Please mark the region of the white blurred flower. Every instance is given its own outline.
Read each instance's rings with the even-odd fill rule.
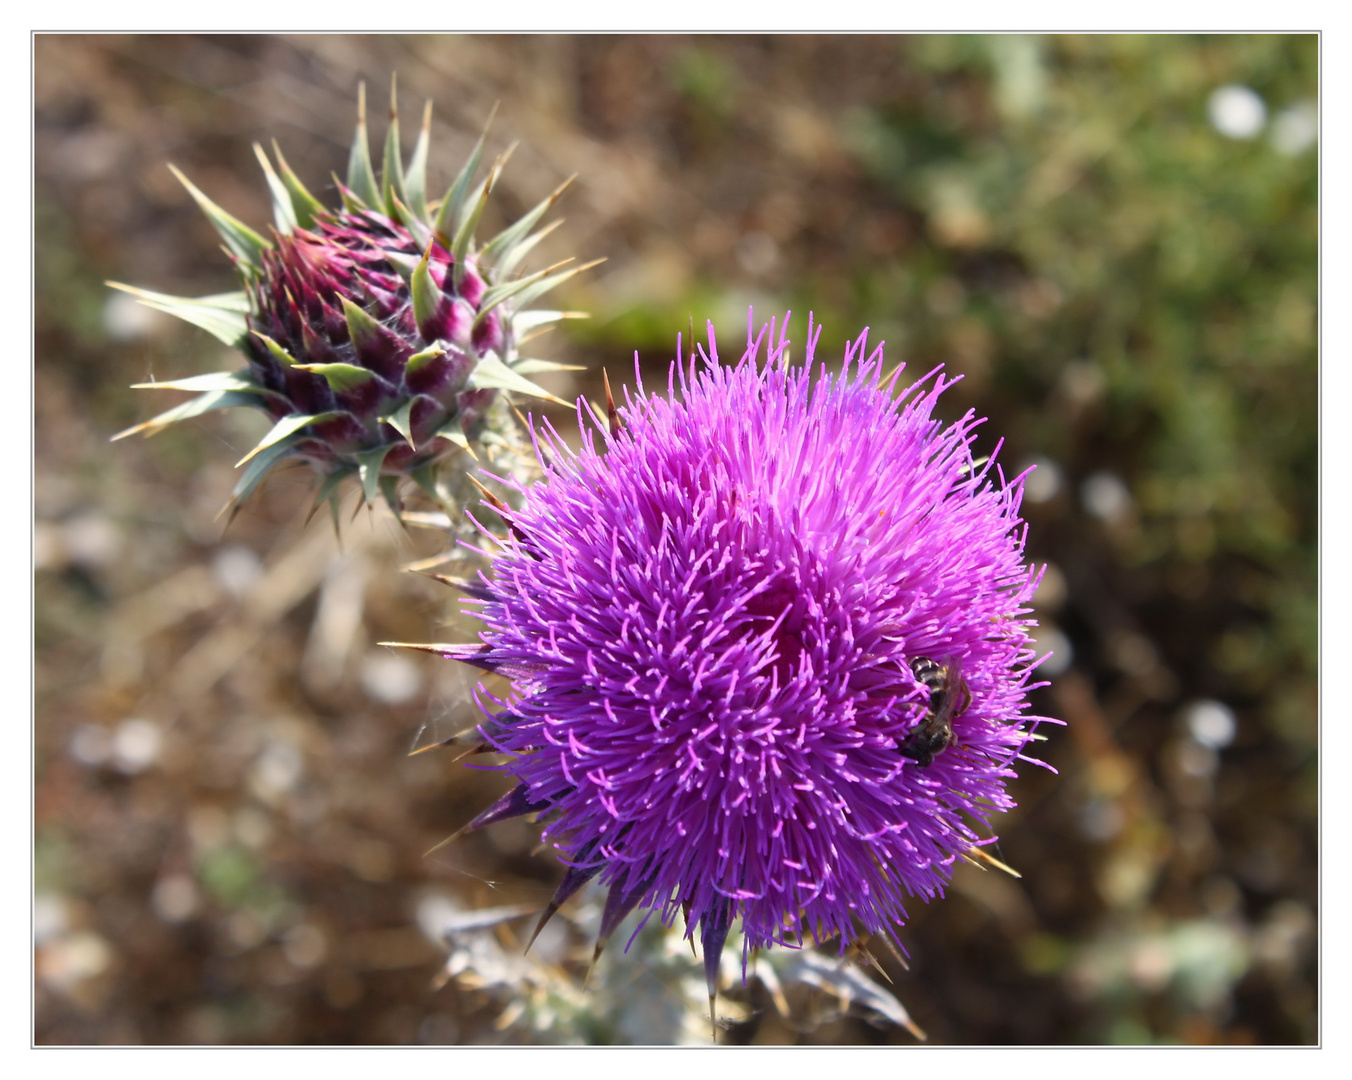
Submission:
[[[233,596],[240,597],[263,575],[263,565],[257,554],[243,545],[230,545],[219,549],[213,556],[211,567],[212,574],[217,583]]]
[[[130,718],[121,723],[112,738],[111,754],[114,767],[119,771],[129,775],[144,771],[158,759],[162,744],[162,736],[159,727],[151,721],[139,718]]]
[[[1024,496],[1032,503],[1044,503],[1053,498],[1061,489],[1064,477],[1061,468],[1049,458],[1037,456],[1026,461],[1020,471],[1033,467],[1032,471],[1024,482]]]
[[[1050,653],[1047,659],[1037,669],[1038,676],[1054,678],[1069,669],[1073,660],[1073,648],[1068,638],[1056,625],[1044,620],[1033,630],[1033,643],[1038,656]]]
[[[303,773],[304,759],[299,749],[289,743],[281,741],[270,741],[259,756],[250,775],[250,785],[253,791],[266,801],[271,802],[295,788]]]
[[[1262,98],[1251,88],[1240,85],[1228,85],[1219,88],[1213,92],[1208,101],[1208,115],[1213,126],[1220,134],[1233,139],[1251,139],[1260,133],[1266,121],[1266,106]]]
[[[86,723],[77,728],[72,735],[68,745],[69,754],[80,764],[90,767],[101,766],[106,762],[112,750],[112,738],[107,729],[98,724]]]
[[[152,336],[156,331],[170,322],[165,315],[141,303],[126,293],[114,292],[106,300],[102,313],[102,321],[105,332],[114,340],[129,341]]]
[[[1200,745],[1213,750],[1222,749],[1233,741],[1237,727],[1235,715],[1227,705],[1213,700],[1203,700],[1191,704],[1185,711],[1184,718],[1189,735]]]
[[[34,944],[39,945],[59,937],[67,932],[69,925],[69,914],[67,902],[59,895],[48,893],[38,893],[34,896],[32,913]]]
[[[158,916],[166,922],[175,923],[181,922],[190,917],[196,912],[199,904],[199,897],[196,885],[191,877],[183,873],[174,873],[161,878],[155,885],[151,895],[151,906]]]
[[[360,677],[363,688],[370,698],[387,705],[398,705],[409,701],[417,695],[422,687],[422,676],[418,667],[404,656],[388,652],[372,653],[365,659],[360,669]]]
[[[1270,138],[1275,150],[1285,156],[1295,156],[1314,146],[1318,138],[1319,117],[1316,103],[1308,100],[1295,103],[1283,110],[1275,117]]]
[[[110,565],[120,554],[123,544],[123,533],[110,518],[98,511],[86,511],[66,521],[62,527],[62,539],[66,555],[70,561],[94,569]]]
[[[1085,509],[1094,516],[1106,521],[1112,521],[1124,517],[1130,510],[1132,502],[1130,493],[1121,479],[1111,473],[1100,471],[1089,476],[1082,484],[1081,497]]]

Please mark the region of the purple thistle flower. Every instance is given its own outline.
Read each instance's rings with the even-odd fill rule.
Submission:
[[[711,987],[728,930],[740,919],[748,948],[880,931],[903,924],[905,897],[940,895],[957,859],[992,840],[977,829],[1014,804],[1004,787],[1040,719],[1024,713],[1034,655],[1028,604],[1039,576],[1025,563],[1020,484],[973,460],[974,413],[947,427],[931,415],[941,393],[955,381],[934,372],[896,397],[896,374],[882,378],[882,346],[866,355],[867,331],[847,347],[842,375],[813,372],[814,328],[802,367],[788,362],[787,317],[777,340],[774,321],[754,335],[736,365],[720,365],[711,324],[708,349],[672,365],[668,397],[637,390],[572,452],[550,426],[536,437],[546,476],[521,492],[521,509],[498,508],[510,526],[489,579],[466,586],[485,626],[481,645],[437,649],[512,679],[513,695],[480,731],[519,785],[466,828],[534,811],[569,868],[540,925],[590,878],[609,886],[600,942],[636,907],[699,927]]]

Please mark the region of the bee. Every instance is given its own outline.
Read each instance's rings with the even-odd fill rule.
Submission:
[[[950,745],[953,739],[952,720],[966,711],[971,702],[971,695],[956,660],[950,659],[941,664],[927,657],[919,657],[911,661],[911,668],[916,678],[930,690],[928,710],[916,726],[899,745],[900,754],[915,760],[918,766],[927,766]]]

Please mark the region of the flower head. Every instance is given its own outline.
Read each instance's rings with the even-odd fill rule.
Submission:
[[[866,333],[848,347],[841,375],[814,369],[812,326],[803,365],[790,364],[786,328],[763,327],[734,366],[719,363],[712,325],[708,349],[672,366],[668,396],[638,390],[572,453],[550,428],[537,438],[546,473],[514,510],[500,510],[511,526],[488,578],[473,587],[483,644],[443,651],[512,678],[513,695],[482,730],[519,785],[470,826],[534,811],[570,867],[545,917],[592,876],[610,886],[601,940],[636,906],[698,926],[711,974],[733,921],[740,919],[748,948],[880,931],[903,923],[905,897],[940,894],[958,858],[992,839],[977,830],[1014,803],[1004,788],[1039,718],[1024,714],[1034,655],[1027,604],[1037,577],[1024,561],[1019,478],[1007,483],[992,464],[973,461],[974,414],[946,426],[932,412],[950,381],[935,372],[900,394],[882,374],[882,349],[866,354]]]
[[[239,464],[248,465],[232,496],[242,502],[279,462],[298,459],[311,464],[321,476],[315,505],[328,502],[336,515],[340,482],[357,476],[368,504],[380,490],[397,513],[399,478],[411,477],[442,502],[435,469],[449,455],[478,446],[513,447],[515,422],[500,399],[500,390],[550,397],[526,376],[563,366],[523,357],[517,349],[535,331],[571,313],[523,310],[530,302],[585,268],[549,269],[518,277],[516,266],[552,227],[535,228],[563,192],[563,186],[484,245],[475,244],[474,232],[505,158],[500,158],[477,186],[472,183],[482,155],[483,138],[441,200],[428,200],[427,169],[431,114],[429,102],[416,150],[404,165],[394,99],[379,176],[370,161],[363,90],[341,208],[326,208],[304,187],[275,148],[276,170],[260,146],[255,148],[272,193],[275,224],[270,240],[231,216],[176,172],[224,240],[244,289],[234,293],[191,300],[118,285],[148,304],[192,322],[246,353],[249,367],[147,386],[198,392],[198,397],[117,435],[158,431],[178,420],[240,404],[263,409],[274,425]]]

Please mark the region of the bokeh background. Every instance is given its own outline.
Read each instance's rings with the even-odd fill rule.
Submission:
[[[438,539],[363,512],[336,538],[324,519],[305,526],[311,487],[303,472],[282,473],[224,529],[233,465],[266,426],[261,416],[217,414],[154,437],[109,444],[109,436],[173,402],[127,385],[235,366],[213,338],[112,294],[105,278],[193,296],[235,287],[216,237],[164,165],[172,160],[224,207],[259,227],[270,215],[251,143],[275,138],[313,191],[345,166],[358,82],[366,80],[376,140],[396,71],[407,133],[426,98],[435,102],[432,177],[448,183],[498,100],[491,150],[520,142],[489,210],[500,224],[579,172],[537,266],[571,255],[609,260],[569,285],[564,304],[593,313],[544,340],[542,355],[587,367],[550,384],[563,398],[598,394],[600,366],[628,381],[636,348],[651,374],[665,369],[678,334],[711,318],[734,343],[747,320],[793,308],[797,341],[814,310],[828,357],[866,325],[918,376],[940,362],[965,377],[944,402],[950,418],[975,407],[1008,468],[1037,463],[1025,504],[1031,557],[1049,566],[1037,603],[1051,687],[1036,692],[1034,710],[1066,721],[1042,747],[1054,773],[1030,768],[1012,787],[1021,807],[1002,821],[1000,855],[1022,879],[961,867],[946,899],[911,909],[908,971],[879,951],[894,994],[936,1043],[1309,1043],[1317,1040],[1317,39],[1312,36],[678,37],[39,36],[35,41],[36,1041],[40,1043],[414,1043],[665,1041],[663,1025],[620,1018],[608,1002],[677,1000],[690,953],[606,955],[591,997],[581,993],[587,905],[563,921],[530,972],[513,968],[528,916],[461,939],[458,977],[428,927],[487,908],[538,910],[559,873],[524,823],[505,824],[423,856],[505,787],[500,777],[416,749],[474,722],[470,676],[450,662],[377,648],[377,640],[445,640],[454,600],[440,585],[399,569],[437,551]],[[727,1042],[915,1043],[911,1033],[818,988],[789,993],[787,1017],[757,980],[728,990]]]

